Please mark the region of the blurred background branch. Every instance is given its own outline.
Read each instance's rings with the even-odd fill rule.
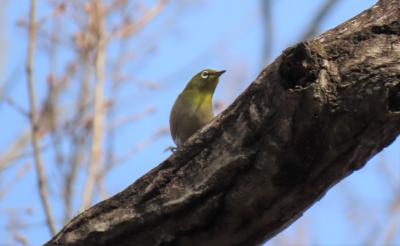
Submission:
[[[35,168],[37,173],[37,183],[40,197],[46,218],[47,225],[52,235],[55,235],[56,231],[56,228],[49,202],[47,191],[46,173],[42,159],[40,150],[39,145],[39,131],[39,124],[37,111],[36,106],[36,99],[35,86],[33,77],[34,69],[33,67],[34,51],[36,39],[36,0],[30,0],[29,23],[29,36],[27,56],[26,67],[27,80],[29,96],[30,106],[31,132],[31,140],[34,153]]]
[[[321,31],[320,28],[321,24],[327,17],[332,11],[337,4],[338,4],[340,0],[325,0],[325,1],[322,6],[317,12],[306,30],[300,40],[307,40],[315,36]]]
[[[263,19],[263,25],[264,31],[263,29],[264,39],[263,37],[264,42],[263,44],[262,61],[261,63],[263,67],[264,66],[269,63],[272,55],[273,43],[273,36],[274,32],[273,28],[272,7],[272,0],[262,0],[261,3],[261,8]]]
[[[92,139],[90,157],[87,176],[83,192],[83,195],[81,207],[81,211],[87,208],[91,204],[95,180],[98,174],[99,168],[101,166],[102,156],[104,114],[104,109],[105,105],[104,100],[104,83],[105,77],[104,73],[105,67],[105,51],[107,46],[105,25],[104,22],[104,13],[105,13],[102,2],[99,0],[94,0],[90,8],[91,17],[89,25],[94,25],[88,28],[88,29],[93,31],[93,35],[97,41],[95,49],[95,84],[94,107],[94,113],[92,123]]]

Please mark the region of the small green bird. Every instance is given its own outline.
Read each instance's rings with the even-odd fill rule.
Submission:
[[[170,114],[170,129],[173,140],[179,149],[187,139],[212,120],[214,116],[212,106],[212,98],[220,77],[226,70],[217,71],[219,70],[205,69],[194,76],[179,95],[174,104]]]

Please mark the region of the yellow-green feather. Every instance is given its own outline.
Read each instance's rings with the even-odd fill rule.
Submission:
[[[200,73],[192,78],[175,102],[170,115],[170,124],[171,134],[177,147],[181,146],[186,140],[198,130],[211,121],[214,116],[212,109],[212,99],[216,86],[218,83],[218,75],[207,80],[201,79]],[[206,70],[212,72],[219,72],[214,70]]]

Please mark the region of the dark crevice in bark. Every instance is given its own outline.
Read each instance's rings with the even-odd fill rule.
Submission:
[[[298,89],[303,88],[314,81],[315,81],[317,75],[320,68],[318,60],[318,53],[313,52],[307,45],[306,43],[301,43],[293,47],[287,49],[283,52],[282,59],[279,69],[280,76],[284,79],[283,85],[285,89]]]
[[[400,82],[397,85],[389,89],[388,101],[389,103],[389,111],[393,112],[397,112],[400,113]],[[400,81],[400,77],[399,79],[398,77],[398,81]]]
[[[398,20],[395,21],[387,25],[377,26],[372,26],[371,31],[376,34],[393,35],[400,35],[400,21]]]

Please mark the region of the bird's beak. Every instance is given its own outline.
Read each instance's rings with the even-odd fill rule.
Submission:
[[[214,73],[217,77],[220,77],[224,72],[225,74],[226,70],[221,70]]]

